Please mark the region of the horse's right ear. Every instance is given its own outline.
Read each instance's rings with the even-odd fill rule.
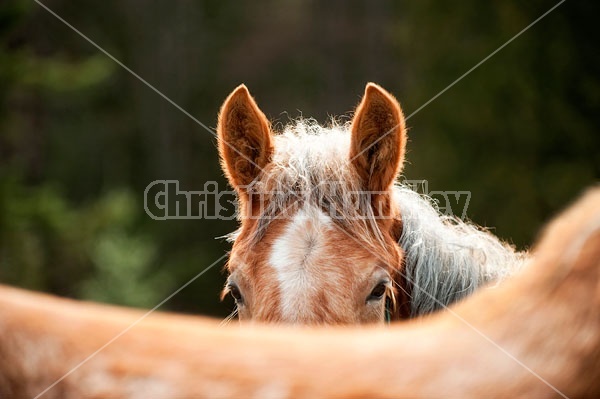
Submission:
[[[270,162],[273,151],[271,132],[269,122],[251,96],[246,86],[242,84],[235,89],[225,101],[221,109],[218,120],[218,144],[222,167],[231,185],[240,193],[246,193],[245,188],[257,178],[265,166]]]

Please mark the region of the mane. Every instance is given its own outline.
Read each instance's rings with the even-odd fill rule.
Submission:
[[[300,119],[286,126],[281,134],[274,135],[275,151],[272,160],[259,180],[250,188],[249,193],[259,196],[262,206],[257,216],[257,227],[247,239],[255,242],[261,238],[272,221],[292,215],[299,207],[308,206],[326,210],[337,225],[369,248],[380,253],[383,240],[369,197],[362,193],[360,181],[348,159],[350,140],[349,123],[340,123],[334,120],[325,128],[312,119]],[[434,203],[428,198],[397,182],[393,188],[392,200],[402,220],[403,231],[399,243],[405,253],[405,276],[411,287],[411,315],[416,316],[432,312],[469,295],[483,285],[504,279],[520,268],[525,256],[484,229],[456,218],[441,215]],[[234,241],[239,233],[235,232],[228,237]]]
[[[411,286],[411,316],[417,316],[435,311],[469,295],[482,286],[494,282],[500,282],[520,269],[526,258],[524,253],[516,252],[514,248],[487,231],[477,226],[453,217],[441,215],[431,200],[402,185],[396,185],[394,189],[395,201],[401,212],[403,223],[403,230],[399,243],[405,252],[405,275]]]

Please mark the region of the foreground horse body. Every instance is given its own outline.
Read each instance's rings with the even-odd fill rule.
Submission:
[[[600,189],[596,189],[552,225],[535,248],[527,268],[495,289],[481,291],[451,309],[415,322],[397,323],[389,327],[305,329],[266,326],[220,327],[217,321],[196,317],[153,313],[142,321],[143,312],[55,298],[0,286],[0,398],[31,398],[43,392],[42,398],[127,398],[218,397],[222,398],[307,397],[557,397],[598,397],[600,389]],[[76,367],[74,371],[50,389],[45,390]]]
[[[431,202],[409,189],[393,183],[402,168],[406,139],[405,121],[400,106],[392,96],[376,85],[369,84],[350,124],[322,127],[310,120],[302,120],[286,127],[281,134],[273,135],[268,121],[242,84],[226,100],[221,110],[218,127],[219,146],[223,169],[239,197],[241,226],[231,237],[233,245],[228,266],[230,274],[224,293],[231,292],[241,319],[308,324],[335,324],[383,321],[386,311],[395,319],[418,316],[444,307],[470,294],[483,285],[500,280],[518,270],[525,256],[487,232],[455,218],[441,216]]]

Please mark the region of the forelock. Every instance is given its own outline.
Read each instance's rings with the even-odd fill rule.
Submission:
[[[288,218],[294,215],[297,210],[307,205],[322,209],[340,227],[363,243],[373,247],[379,247],[383,242],[382,236],[374,216],[370,197],[364,193],[359,177],[351,165],[349,157],[350,139],[349,123],[341,124],[335,121],[325,128],[312,119],[300,119],[285,127],[282,133],[275,136],[275,150],[272,160],[259,180],[250,188],[249,193],[256,194],[254,198],[260,201],[260,210],[256,216],[258,221],[256,230],[250,239],[257,240],[261,238],[272,220],[276,218]]]

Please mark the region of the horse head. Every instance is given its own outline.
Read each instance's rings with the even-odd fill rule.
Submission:
[[[223,170],[238,196],[240,227],[232,237],[233,244],[228,264],[229,277],[224,292],[234,297],[240,319],[305,324],[338,324],[375,322],[401,312],[403,299],[401,276],[403,252],[398,242],[402,229],[401,215],[394,203],[393,184],[401,170],[405,152],[406,132],[403,113],[399,104],[394,97],[377,85],[370,82],[350,124],[322,127],[310,120],[301,120],[277,134],[244,85],[234,90],[223,104],[218,121],[218,144]]]

